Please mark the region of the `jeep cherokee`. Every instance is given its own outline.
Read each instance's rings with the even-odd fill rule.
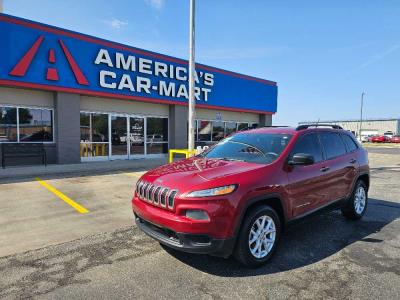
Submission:
[[[301,125],[297,128],[281,127],[274,128],[270,127],[255,129],[237,133],[226,138],[200,155],[156,168],[144,174],[137,183],[132,205],[137,225],[144,232],[161,243],[175,249],[192,253],[205,253],[227,257],[232,254],[245,266],[256,267],[268,261],[273,254],[284,228],[295,221],[306,216],[323,210],[340,208],[344,217],[354,220],[360,219],[366,212],[368,199],[367,194],[370,183],[367,153],[351,133],[336,125],[315,125]]]

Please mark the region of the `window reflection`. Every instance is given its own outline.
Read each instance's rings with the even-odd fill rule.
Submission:
[[[166,118],[158,118],[150,117],[148,118],[147,119],[147,141],[150,142],[167,142],[168,140],[168,119]]]
[[[50,142],[53,140],[52,131],[53,124],[52,123],[52,110],[35,109],[23,108],[18,109],[19,122],[19,126],[20,142]]]
[[[147,134],[146,138],[147,146],[147,154],[155,154],[168,153],[168,118],[164,118],[148,117],[147,120]]]
[[[80,115],[80,123],[81,147],[80,151],[81,157],[88,157],[109,156],[109,147],[108,120],[108,114],[101,114],[81,112]]]
[[[250,129],[253,129],[258,128],[258,123],[252,123],[250,127]]]
[[[0,107],[0,142],[16,142],[17,140],[17,108],[7,107]]]
[[[225,132],[225,136],[228,136],[233,133],[236,132],[236,122],[226,122],[225,127],[226,125]]]
[[[133,154],[144,154],[144,118],[130,118],[130,153]]]
[[[249,128],[249,124],[247,123],[238,123],[238,131],[242,131],[250,129]]]
[[[198,121],[198,127],[199,125],[198,132],[198,140],[201,141],[211,141],[211,128],[212,124],[210,121],[206,121],[200,120],[202,121]]]
[[[157,154],[168,153],[168,143],[148,143],[147,146],[147,153],[150,154]]]
[[[215,121],[213,122],[212,137],[212,141],[218,141],[224,138],[224,122],[219,121]]]

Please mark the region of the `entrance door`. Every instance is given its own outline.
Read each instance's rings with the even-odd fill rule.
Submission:
[[[129,157],[132,158],[144,156],[145,152],[145,143],[144,126],[145,128],[144,118],[136,117],[130,117],[129,120]]]
[[[128,159],[128,126],[127,117],[123,116],[111,115],[111,159]]]

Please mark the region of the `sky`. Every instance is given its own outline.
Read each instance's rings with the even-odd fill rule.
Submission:
[[[278,110],[273,119],[273,125],[294,125],[301,121],[316,120],[357,119],[360,115],[360,100],[362,91],[366,93],[364,104],[364,118],[381,118],[400,117],[400,1],[370,0],[303,1],[237,0],[196,0],[196,61],[205,64],[278,82]],[[189,0],[37,0],[33,1],[19,0],[4,0],[4,13],[29,19],[161,53],[187,59],[189,53],[188,48]]]

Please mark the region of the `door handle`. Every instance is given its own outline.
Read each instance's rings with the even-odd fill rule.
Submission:
[[[325,172],[329,170],[331,168],[327,167],[323,167],[319,170],[322,172]]]
[[[353,158],[350,160],[351,165],[352,164],[356,163],[357,160]]]

